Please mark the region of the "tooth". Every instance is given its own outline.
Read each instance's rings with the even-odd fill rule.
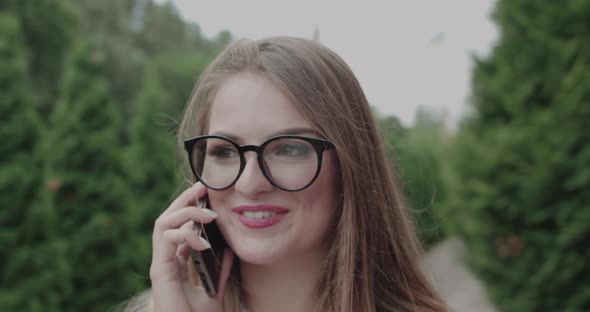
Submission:
[[[258,211],[254,212],[250,211],[244,211],[243,214],[246,218],[255,219],[262,219],[267,218],[271,216],[275,215],[275,212],[269,211]]]

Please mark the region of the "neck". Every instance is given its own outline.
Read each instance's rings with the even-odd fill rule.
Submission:
[[[241,282],[245,297],[245,304],[249,312],[257,312],[278,311],[289,312],[314,311],[318,302],[318,283],[321,277],[322,270],[328,255],[327,248],[314,253],[309,253],[296,257],[290,257],[284,261],[267,265],[257,265],[240,261]]]

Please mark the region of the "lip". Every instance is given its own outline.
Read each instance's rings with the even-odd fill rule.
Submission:
[[[289,211],[289,209],[282,207],[278,206],[266,205],[258,205],[254,206],[239,206],[232,208],[232,212],[237,213],[241,223],[245,226],[251,228],[266,228],[271,226],[279,222]],[[272,216],[267,218],[261,219],[249,219],[241,214],[246,211],[254,212],[259,211],[270,211],[276,213]]]

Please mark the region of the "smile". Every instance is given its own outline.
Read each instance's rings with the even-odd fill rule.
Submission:
[[[262,219],[267,218],[271,216],[276,215],[276,213],[271,211],[255,211],[257,212],[249,211],[245,211],[241,214],[246,218],[253,219]]]
[[[242,224],[247,227],[256,229],[265,228],[272,226],[278,223],[289,211],[288,209],[282,207],[276,206],[260,205],[262,206],[239,206],[232,209],[233,212],[239,215],[239,219]]]

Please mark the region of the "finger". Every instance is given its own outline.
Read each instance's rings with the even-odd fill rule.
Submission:
[[[159,275],[164,274],[173,267],[177,267],[178,263],[178,258],[176,254],[179,245],[186,243],[191,248],[198,250],[202,250],[210,248],[210,244],[191,229],[187,228],[181,228],[177,229],[170,229],[161,234],[162,237],[155,238],[153,242],[152,265],[154,269],[154,274]]]
[[[233,252],[230,248],[226,248],[224,252],[222,263],[222,270],[220,276],[219,285],[219,290],[216,296],[218,300],[222,300],[226,284],[228,280],[230,275],[233,262],[235,256]]]
[[[185,243],[183,243],[179,245],[176,252],[177,257],[183,258],[186,261],[188,258],[189,253],[190,255],[190,247]],[[181,226],[181,228],[187,228],[191,229],[193,224],[193,221],[190,221]]]
[[[190,253],[190,246],[186,243],[184,243],[180,245],[179,244],[176,254],[179,259],[179,261],[183,262],[188,260]]]
[[[178,265],[180,269],[180,277],[182,281],[187,281],[190,271],[190,266],[194,264],[190,260],[189,258],[191,247],[185,242],[178,246],[176,253]],[[190,221],[181,226],[181,228],[191,229],[194,222]]]
[[[187,243],[189,247],[201,251],[210,248],[210,244],[203,237],[199,237],[192,229],[184,228],[180,228],[178,229],[174,229],[168,230],[163,233],[163,236],[165,240],[172,243],[176,245]]]
[[[162,214],[162,216],[173,212],[184,207],[195,204],[197,200],[201,198],[207,193],[207,189],[202,183],[198,182],[181,193],[169,206]]]
[[[190,206],[183,209],[177,210],[166,215],[161,216],[156,220],[154,228],[154,235],[157,235],[160,231],[172,228],[178,228],[188,222],[193,221],[201,223],[208,223],[212,221],[217,215],[216,213],[209,209]]]
[[[189,261],[188,256],[186,257],[177,254],[177,259],[179,271],[180,280],[185,281],[188,279],[188,265],[190,265],[192,261]],[[190,249],[186,243],[184,243],[180,246],[182,246],[186,249],[190,250]]]

